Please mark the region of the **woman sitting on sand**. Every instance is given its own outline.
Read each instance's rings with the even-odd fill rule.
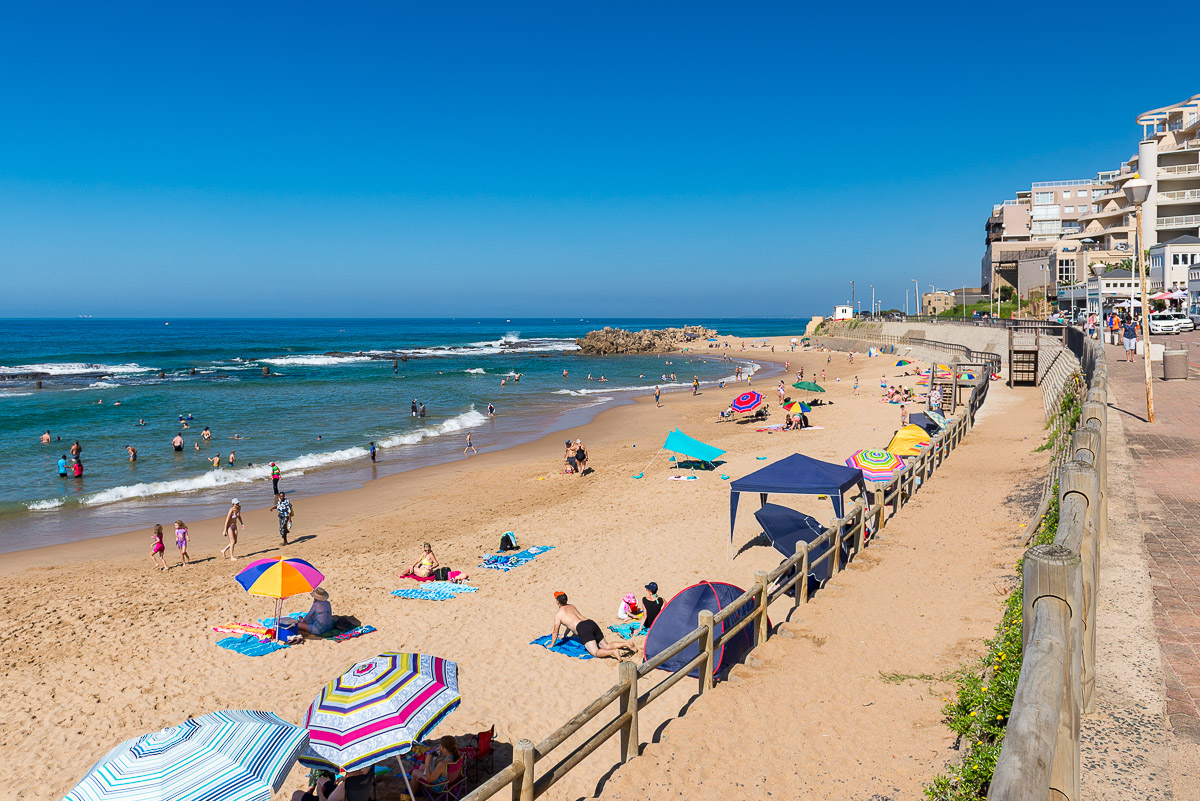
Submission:
[[[292,801],[364,801],[371,797],[373,778],[373,766],[348,772],[341,781],[334,781],[329,772],[321,771],[315,779],[316,784],[310,787],[309,792],[297,791],[292,795]]]
[[[430,577],[439,566],[439,562],[433,552],[430,543],[427,542],[423,544],[423,551],[422,556],[408,569],[408,574],[422,578]]]
[[[411,776],[412,781],[428,786],[429,790],[436,794],[445,792],[447,788],[449,765],[460,760],[460,753],[454,737],[444,736],[439,739],[437,747],[426,755],[424,762],[414,770]]]
[[[298,622],[298,627],[300,631],[316,635],[324,635],[333,628],[333,618],[331,605],[327,591],[319,587],[313,590],[310,594],[313,599],[313,603],[305,617]]]

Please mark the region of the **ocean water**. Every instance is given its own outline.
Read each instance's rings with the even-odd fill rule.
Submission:
[[[708,387],[730,376],[734,367],[700,342],[694,355],[587,357],[576,352],[575,338],[604,325],[640,329],[701,323],[729,335],[735,354],[739,339],[801,332],[808,318],[734,320],[553,319],[269,320],[0,320],[0,552],[88,538],[175,519],[202,519],[222,513],[233,496],[251,509],[271,502],[268,462],[277,462],[283,474],[281,485],[301,507],[303,496],[358,486],[373,478],[461,457],[468,431],[480,449],[503,447],[582,424],[602,408],[651,391],[656,384],[668,391],[686,388],[694,375]],[[76,440],[82,445],[83,478],[60,478],[55,463]],[[426,404],[425,418],[410,415],[412,401]],[[170,445],[182,433],[186,448],[179,454]],[[371,440],[379,449],[374,465],[366,455]],[[129,462],[126,445],[137,449],[137,462]],[[47,446],[38,440],[47,429],[53,439]],[[661,380],[673,371],[678,381]]]

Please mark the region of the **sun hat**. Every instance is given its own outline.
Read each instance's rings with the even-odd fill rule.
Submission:
[[[235,505],[239,505],[240,503],[239,499],[237,498],[233,498],[232,500],[232,504]]]
[[[312,590],[310,594],[315,600],[326,601],[330,598],[328,593],[324,588],[317,587]]]
[[[652,581],[643,586],[647,589],[652,593],[657,594],[658,590],[658,586],[656,582]]]
[[[627,593],[622,600],[629,605],[636,605],[636,596],[632,593]]]

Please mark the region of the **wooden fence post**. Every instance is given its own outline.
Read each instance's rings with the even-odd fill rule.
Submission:
[[[531,740],[522,738],[514,745],[513,762],[523,764],[523,770],[519,779],[512,784],[512,801],[533,801],[535,780],[534,771],[535,758],[534,749],[534,744]]]
[[[1081,560],[1081,606],[1072,610],[1080,618],[1081,642],[1080,660],[1081,666],[1081,696],[1083,713],[1094,712],[1095,662],[1096,641],[1095,636],[1096,593],[1099,577],[1098,538],[1099,503],[1099,475],[1095,468],[1081,461],[1069,461],[1061,467],[1059,479],[1060,532],[1069,525],[1071,530],[1062,532],[1064,536],[1057,536],[1055,541],[1077,552]],[[1075,519],[1076,500],[1073,496],[1082,496],[1086,511],[1080,520]]]
[[[628,687],[621,697],[620,702],[620,714],[630,714],[630,720],[621,730],[621,762],[625,763],[638,756],[639,746],[638,711],[638,672],[637,663],[630,661],[619,663],[619,679],[623,682],[628,682]]]
[[[834,576],[840,569],[840,550],[842,539],[843,518],[836,518],[830,522],[828,527],[834,531],[831,543],[834,552],[830,558],[830,577]]]
[[[1049,784],[1051,799],[1058,793],[1067,801],[1079,801],[1080,665],[1078,650],[1082,645],[1077,624],[1082,596],[1082,565],[1078,555],[1058,544],[1036,546],[1025,553],[1023,572],[1023,640],[1027,646],[1038,603],[1049,604],[1060,610],[1065,607],[1069,628],[1067,634],[1068,651],[1063,675],[1045,677],[1045,681],[1064,682],[1066,691],[1061,695],[1061,705],[1057,717],[1057,731],[1052,734],[1055,738],[1054,755]],[[1044,787],[1039,797],[1047,798]]]
[[[810,545],[806,543],[803,546],[803,553],[800,565],[800,578],[794,586],[794,608],[798,608],[801,603],[807,603],[808,599],[808,579],[810,555]]]
[[[1092,389],[1087,394],[1087,399],[1083,406],[1081,420],[1084,425],[1098,433],[1100,438],[1100,446],[1096,466],[1099,472],[1100,481],[1099,538],[1102,546],[1107,544],[1108,534],[1108,507],[1107,502],[1108,492],[1107,449],[1107,392],[1100,389]]]
[[[883,529],[885,524],[885,508],[886,486],[884,487],[877,487],[874,494],[875,516],[874,536],[878,536]]]
[[[755,571],[755,581],[758,592],[756,601],[758,614],[756,647],[766,642],[769,637],[769,631],[767,610],[769,601],[768,588],[768,573],[764,571]]]
[[[706,630],[699,643],[700,650],[707,655],[705,661],[700,665],[699,686],[700,695],[713,688],[714,650],[714,630],[713,613],[708,610],[701,610],[698,615],[698,625]]]

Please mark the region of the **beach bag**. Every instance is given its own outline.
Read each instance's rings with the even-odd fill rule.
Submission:
[[[501,535],[499,549],[500,552],[518,550],[515,533],[511,532],[506,532]]]
[[[434,570],[433,575],[434,578],[439,581],[444,581],[448,580],[450,569],[447,567],[439,567]]]

